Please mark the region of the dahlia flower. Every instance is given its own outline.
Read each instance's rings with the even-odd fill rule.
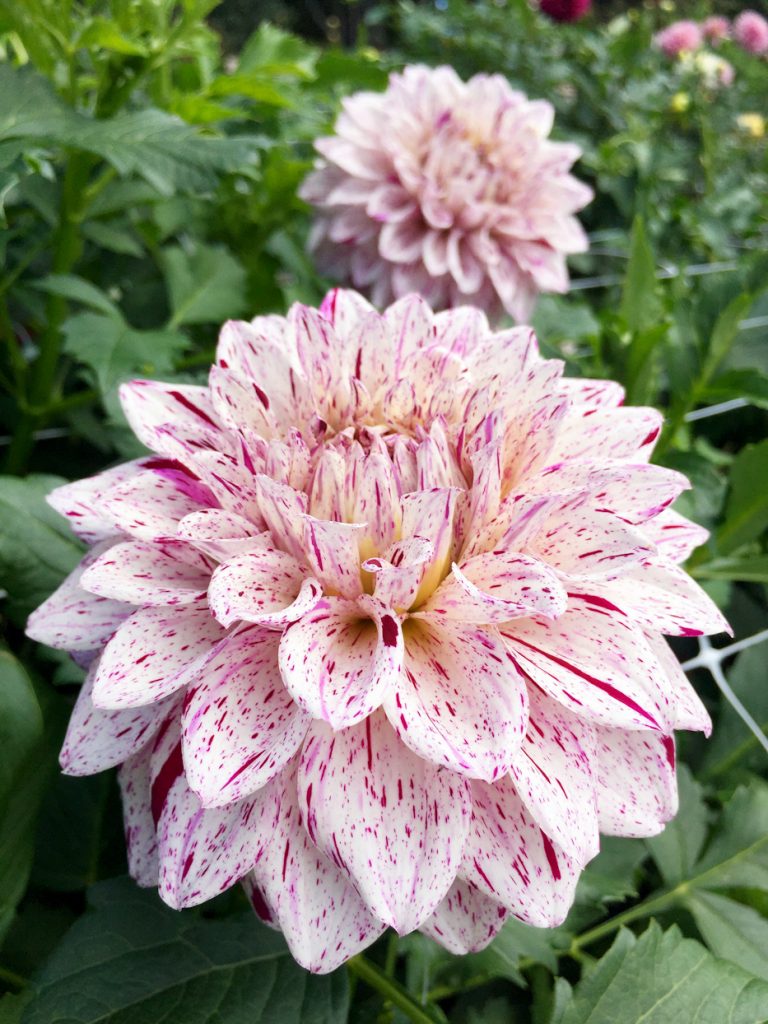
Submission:
[[[592,8],[592,0],[540,0],[539,9],[553,20],[564,23],[577,21],[586,16]]]
[[[745,10],[738,15],[733,24],[733,38],[746,52],[756,55],[762,55],[768,52],[768,21],[756,11],[750,10]]]
[[[549,102],[528,100],[499,75],[477,75],[464,83],[450,67],[411,66],[392,76],[384,94],[362,92],[345,99],[333,136],[315,142],[321,158],[299,193],[320,211],[309,243],[323,272],[369,291],[377,307],[416,290],[436,309],[470,302],[496,317],[504,309],[519,321],[528,318],[538,292],[565,292],[569,286],[565,255],[587,250],[587,239],[574,213],[592,199],[591,190],[567,172],[580,154],[577,145],[549,141],[554,111]]]
[[[665,55],[669,57],[675,57],[686,51],[693,51],[699,48],[702,42],[702,33],[698,24],[690,20],[682,20],[673,23],[656,35],[655,42]]]
[[[28,621],[30,637],[73,653],[88,668],[60,757],[65,773],[84,776],[119,764],[131,874],[175,908],[202,903],[241,880],[259,917],[283,931],[296,960],[315,972],[331,971],[391,926],[403,934],[417,928],[456,953],[484,947],[510,913],[536,926],[557,925],[567,914],[581,869],[598,851],[600,835],[645,836],[657,833],[677,810],[674,729],[710,730],[709,718],[663,637],[727,629],[718,609],[678,565],[707,533],[668,507],[688,482],[677,472],[648,463],[662,420],[653,409],[622,407],[622,388],[609,381],[563,378],[561,361],[542,359],[528,327],[491,333],[484,314],[468,307],[435,315],[420,297],[405,297],[380,315],[355,292],[333,291],[318,310],[296,304],[288,314],[225,324],[207,387],[134,380],[120,390],[126,418],[151,455],[55,490],[49,500],[90,548],[79,567]]]
[[[723,40],[728,38],[730,34],[730,23],[727,17],[721,16],[710,16],[703,21],[701,27],[703,37],[711,43],[716,44]]]
[[[706,88],[711,89],[730,86],[734,82],[735,72],[730,62],[711,52],[701,51],[694,53],[686,51],[681,54],[680,61],[683,70],[697,74]]]

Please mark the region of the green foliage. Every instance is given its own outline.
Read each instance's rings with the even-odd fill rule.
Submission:
[[[260,926],[236,894],[200,911],[173,912],[126,880],[119,798],[113,772],[85,780],[61,777],[55,763],[82,669],[23,638],[25,618],[66,576],[83,552],[66,524],[43,500],[52,487],[139,453],[121,415],[116,389],[133,376],[198,382],[205,378],[220,323],[319,300],[326,283],[306,251],[311,215],[296,193],[313,160],[312,141],[329,130],[345,94],[385,87],[389,71],[410,62],[452,63],[462,75],[495,71],[556,108],[554,136],[583,147],[576,174],[594,187],[596,197],[581,217],[591,237],[591,250],[569,261],[580,292],[540,298],[533,320],[545,354],[564,360],[569,375],[618,379],[631,403],[662,407],[667,421],[654,458],[690,476],[693,486],[675,505],[713,532],[687,566],[721,603],[739,638],[763,630],[768,609],[768,360],[764,320],[768,315],[768,170],[765,141],[749,136],[736,117],[764,107],[768,67],[727,41],[720,51],[737,69],[733,87],[716,91],[683,62],[671,62],[650,45],[660,13],[634,7],[610,21],[557,26],[536,14],[527,0],[341,5],[359,30],[356,48],[319,45],[264,20],[236,54],[226,54],[206,20],[214,0],[0,0],[0,425],[6,474],[0,477],[0,586],[4,642],[0,650],[0,967],[0,1024],[239,1024],[404,1024],[409,1021],[460,1024],[631,1024],[689,1020],[751,1024],[768,1019],[768,759],[758,740],[702,667],[691,675],[714,719],[713,739],[679,738],[680,813],[661,835],[644,841],[608,837],[581,877],[570,918],[558,929],[538,929],[510,920],[487,949],[460,959],[421,935],[384,938],[361,960],[327,978],[312,978],[294,965],[280,936]],[[768,730],[764,645],[723,663],[729,685],[762,729]],[[738,402],[723,416],[707,416],[709,405]],[[693,640],[682,641],[680,659],[694,656]]]
[[[35,995],[24,1011],[22,1024],[124,1024],[140,1020],[145,1024],[158,1024],[169,1019],[199,1024],[216,1020],[230,1024],[335,1024],[345,1018],[348,999],[346,977],[342,972],[326,978],[311,977],[294,963],[279,935],[259,924],[250,912],[219,921],[167,909],[154,893],[140,892],[130,880],[117,880],[94,887],[90,893],[91,909],[71,928],[37,982]]]

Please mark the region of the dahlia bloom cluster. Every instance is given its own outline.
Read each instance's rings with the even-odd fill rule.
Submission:
[[[126,419],[152,454],[52,492],[50,500],[91,548],[78,568],[28,621],[29,636],[72,653],[88,669],[60,758],[67,774],[86,775],[119,765],[131,873],[175,908],[200,904],[241,880],[259,917],[283,931],[296,960],[315,972],[330,971],[391,927],[403,934],[417,928],[456,953],[483,947],[510,913],[537,926],[557,925],[566,916],[581,869],[598,851],[600,834],[647,836],[658,832],[677,809],[674,729],[710,730],[708,717],[661,634],[694,635],[728,628],[714,605],[678,566],[707,534],[668,507],[688,482],[678,473],[648,463],[662,420],[652,408],[623,408],[621,387],[609,381],[563,378],[561,361],[541,359],[530,328],[492,333],[482,312],[466,308],[435,315],[420,297],[405,297],[380,315],[355,292],[333,291],[318,310],[297,305],[287,314],[225,324],[207,387],[134,381],[120,391]]]
[[[711,90],[730,86],[733,82],[736,73],[731,63],[718,55],[710,52],[701,51],[697,53],[685,52],[681,54],[680,59],[681,66],[684,71],[695,73],[706,88]]]
[[[700,23],[690,20],[682,20],[672,23],[656,35],[655,40],[657,46],[669,57],[675,57],[687,52],[698,50],[706,41],[715,46],[725,39],[731,38],[746,52],[755,55],[762,55],[768,52],[768,21],[756,11],[746,10],[738,15],[731,24],[727,18],[720,16],[710,16]]]
[[[314,143],[321,158],[299,193],[320,211],[309,244],[323,273],[367,291],[379,308],[413,291],[423,295],[437,309],[470,302],[494,316],[505,310],[519,321],[527,319],[539,292],[565,292],[568,287],[566,255],[586,251],[588,241],[574,213],[591,200],[592,191],[567,172],[581,153],[576,145],[549,141],[554,112],[549,102],[528,100],[499,75],[477,75],[464,83],[450,67],[411,66],[393,76],[383,94],[361,92],[345,99],[332,136]]]

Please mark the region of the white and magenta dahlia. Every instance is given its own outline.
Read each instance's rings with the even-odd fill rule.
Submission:
[[[134,381],[120,395],[128,421],[151,455],[55,490],[50,500],[91,548],[79,567],[29,620],[29,636],[72,653],[88,669],[60,758],[67,774],[86,775],[119,765],[131,873],[175,908],[201,903],[241,880],[259,916],[283,932],[297,960],[315,972],[332,970],[391,926],[402,934],[418,928],[454,952],[476,950],[490,941],[509,913],[538,926],[556,925],[567,915],[581,869],[599,850],[599,835],[646,836],[659,832],[676,811],[675,729],[710,730],[709,719],[662,635],[696,635],[728,628],[714,605],[678,565],[707,534],[668,507],[688,482],[679,473],[648,463],[662,420],[654,409],[622,407],[622,388],[609,381],[563,378],[561,361],[542,359],[528,327],[492,333],[482,312],[466,308],[435,314],[418,296],[405,297],[380,315],[355,292],[333,291],[318,310],[297,305],[287,314],[225,325],[207,387]]]
[[[566,292],[569,282],[565,256],[587,250],[587,238],[574,214],[592,199],[592,191],[568,172],[580,153],[578,146],[549,140],[555,111],[547,101],[530,101],[499,75],[476,75],[465,84],[450,67],[412,66],[392,76],[385,93],[362,92],[345,99],[333,136],[315,142],[321,160],[302,186],[301,195],[319,209],[310,242],[321,272],[365,290],[380,307],[409,293],[418,291],[437,309],[472,303],[494,316],[505,310],[520,322],[529,316],[538,292]]]

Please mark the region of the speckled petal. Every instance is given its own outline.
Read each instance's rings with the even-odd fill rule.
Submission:
[[[645,837],[658,834],[677,812],[678,800],[675,767],[675,737],[646,732],[633,732],[617,729],[596,727],[596,769],[597,795],[600,829],[603,834],[633,837]]]
[[[468,782],[425,761],[404,747],[380,711],[360,724],[336,733],[324,723],[313,724],[302,753],[298,784],[300,809],[311,839],[338,867],[347,872],[374,915],[404,934],[420,926],[436,910],[453,883],[467,832],[470,808]]]
[[[253,867],[266,840],[264,831],[254,826],[262,812],[263,794],[220,808],[203,809],[198,797],[189,788],[185,780],[179,724],[177,717],[158,737],[151,755],[151,809],[157,832],[159,864],[159,896],[174,909],[198,905],[223,892],[246,875]]]
[[[124,761],[117,775],[121,793],[129,874],[141,887],[157,887],[159,878],[159,864],[155,824],[152,817],[150,794],[150,753],[146,748]]]
[[[135,380],[120,386],[120,399],[123,411],[134,433],[152,451],[174,458],[181,452],[191,452],[202,447],[209,447],[221,432],[208,390],[202,387],[178,384],[167,384],[150,380]]]
[[[599,845],[596,788],[594,776],[595,738],[593,727],[547,696],[533,684],[529,689],[530,714],[528,728],[523,744],[514,755],[510,773],[519,796],[538,825],[576,862],[584,865],[598,853]]]
[[[363,563],[362,568],[375,577],[375,597],[385,605],[400,610],[406,610],[413,605],[424,577],[434,561],[435,549],[432,543],[419,537],[396,542],[382,557],[373,557]]]
[[[292,556],[274,548],[258,548],[237,556],[222,564],[213,573],[208,591],[208,599],[212,611],[220,623],[226,627],[237,621],[257,623],[279,629],[310,611],[322,594],[319,582],[310,578]]]
[[[228,639],[206,664],[186,694],[183,718],[183,749],[188,783],[206,807],[232,803],[260,789],[287,764],[297,751],[306,733],[310,719],[294,702],[283,686],[278,665],[279,633],[252,625]]]
[[[431,617],[458,620],[468,623],[502,623],[520,617],[536,615],[555,619],[567,609],[567,595],[554,571],[537,559],[513,552],[498,550],[475,556],[459,566],[454,563],[452,573],[445,579],[427,602],[421,607],[420,612]]]
[[[83,588],[97,595],[138,605],[179,605],[189,603],[199,598],[205,591],[210,575],[210,563],[198,552],[184,542],[176,541],[157,545],[144,542],[128,542],[116,545],[100,556],[84,573],[80,582]]]
[[[682,669],[678,659],[663,636],[646,631],[645,636],[646,641],[656,657],[666,677],[665,684],[670,692],[671,700],[669,717],[671,728],[678,729],[700,731],[709,737],[712,731],[712,723],[708,712]]]
[[[687,519],[671,509],[667,509],[645,525],[644,529],[647,535],[657,546],[660,555],[675,563],[685,562],[694,550],[706,542],[709,536],[709,531]]]
[[[626,572],[633,565],[655,553],[655,546],[647,540],[642,532],[628,525],[610,512],[594,511],[582,508],[566,507],[544,519],[537,534],[530,543],[530,550],[538,557],[559,571],[575,576],[599,578]]]
[[[426,760],[467,776],[492,781],[509,771],[515,750],[521,745],[528,721],[528,697],[525,682],[495,631],[449,622],[444,624],[426,619],[407,623],[404,631],[406,650],[403,673],[384,705],[387,716],[404,743]]]
[[[305,520],[304,529],[305,553],[312,573],[326,589],[352,600],[361,595],[360,554],[358,544],[366,531],[363,525],[318,520],[308,516]]]
[[[433,915],[421,926],[420,930],[455,955],[462,955],[484,949],[498,933],[509,915],[508,911],[497,901],[478,890],[473,884],[462,879],[457,879]]]
[[[570,609],[554,623],[541,620],[517,620],[500,630],[518,666],[549,695],[575,713],[593,721],[633,729],[664,729],[667,723],[668,696],[658,662],[645,643],[641,632],[615,619],[598,604],[572,599]]]
[[[346,728],[360,721],[377,708],[398,680],[403,658],[403,640],[399,621],[393,613],[369,598],[351,602],[338,597],[328,597],[318,602],[313,611],[291,625],[283,634],[280,644],[280,670],[284,683],[299,705],[316,718],[327,722],[335,729]]]
[[[508,776],[494,784],[472,782],[473,813],[465,848],[461,875],[487,895],[501,903],[518,918],[536,927],[555,927],[564,921],[572,902],[581,867],[541,830],[520,800]]]
[[[637,462],[650,460],[654,445],[660,433],[663,420],[661,414],[654,409],[639,407],[593,409],[578,407],[570,413],[561,426],[549,462],[561,461],[567,459],[591,459],[597,451],[604,459],[625,459]]]
[[[110,489],[103,499],[103,506],[119,531],[139,540],[148,541],[168,539],[176,535],[179,522],[184,516],[217,503],[210,492],[200,482],[190,478],[186,487],[180,486],[178,482],[168,475],[151,470],[146,470]]]
[[[83,589],[80,585],[83,574],[106,551],[112,548],[111,540],[92,549],[52,595],[30,615],[26,625],[26,633],[31,639],[57,649],[78,652],[98,650],[105,644],[134,609],[132,605],[95,595]]]
[[[70,526],[75,535],[89,544],[95,544],[115,535],[117,531],[111,517],[105,513],[102,503],[103,496],[111,487],[128,480],[141,471],[148,459],[140,459],[120,465],[93,476],[57,487],[46,496],[47,503],[68,520]]]
[[[301,822],[296,789],[295,767],[290,766],[268,786],[275,799],[276,819],[264,849],[245,885],[257,912],[263,917],[265,909],[282,931],[296,960],[305,968],[316,973],[328,973],[374,941],[387,927],[374,917],[346,874],[314,845]]]
[[[138,609],[123,623],[104,649],[94,681],[93,700],[98,707],[108,709],[138,707],[158,701],[186,685],[199,669],[212,650],[227,634],[215,620],[204,598],[191,604],[173,608],[151,606]]]
[[[144,708],[104,711],[94,706],[92,699],[93,684],[98,665],[97,661],[92,665],[80,691],[70,719],[59,759],[63,772],[68,775],[81,776],[94,774],[119,764],[134,754],[149,742],[168,714],[168,700]]]
[[[242,516],[222,509],[213,508],[191,513],[183,518],[178,525],[177,536],[186,541],[206,555],[218,562],[226,561],[235,556],[257,547],[272,547],[271,537],[268,532],[259,532],[258,527]]]

